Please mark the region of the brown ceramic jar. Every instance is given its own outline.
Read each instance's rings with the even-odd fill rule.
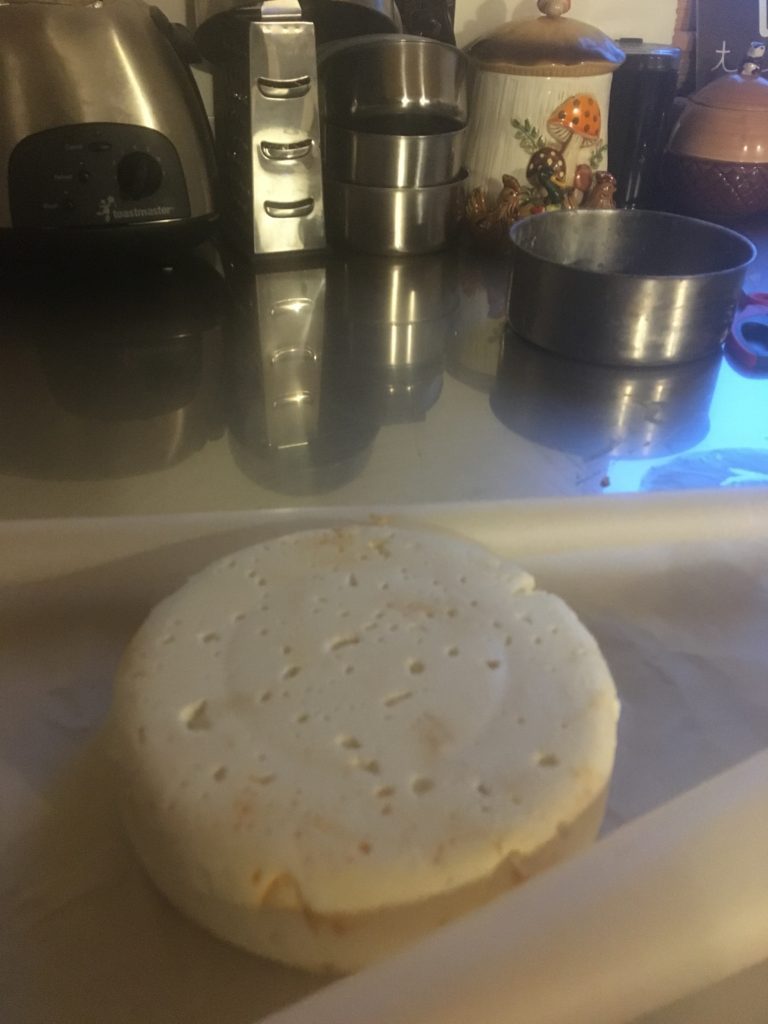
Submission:
[[[759,76],[755,65],[747,61],[741,72],[715,79],[690,98],[670,136],[664,162],[664,179],[670,203],[676,211],[706,218],[731,219],[768,210],[768,81]]]

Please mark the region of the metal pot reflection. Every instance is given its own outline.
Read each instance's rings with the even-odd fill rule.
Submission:
[[[633,459],[669,455],[689,449],[705,437],[709,428],[709,410],[721,361],[719,357],[669,367],[623,368],[586,364],[537,349],[508,329],[504,337],[496,384],[491,396],[491,408],[499,420],[518,435],[547,447],[588,458],[607,454]]]
[[[463,250],[459,262],[459,285],[461,292],[461,303],[456,333],[447,350],[447,372],[453,378],[478,391],[489,393],[495,384],[506,320],[506,303],[509,286],[509,267],[507,262],[473,250]]]
[[[367,382],[347,358],[345,338],[329,327],[326,262],[320,261],[282,268],[280,262],[258,270],[246,264],[231,261],[226,269],[235,301],[228,326],[232,407],[229,422],[230,446],[237,464],[246,475],[267,488],[288,494],[310,494],[331,491],[357,476],[365,464],[379,426],[369,400]]]
[[[457,254],[453,250],[442,253],[409,258],[395,257],[363,257],[335,262],[329,281],[334,333],[344,338],[348,360],[369,383],[376,416],[382,424],[422,421],[438,399],[442,389],[446,347],[455,332],[459,305]]]
[[[447,252],[417,256],[374,256],[360,255],[350,259],[340,258],[329,263],[329,287],[341,318],[357,323],[374,324],[411,324],[438,319],[456,311],[459,305],[459,255],[454,249]]]
[[[478,391],[489,393],[495,385],[504,328],[503,321],[480,321],[472,328],[466,329],[458,335],[448,352],[447,371],[453,378]]]
[[[0,466],[4,472],[42,479],[85,480],[132,476],[172,466],[198,450],[221,431],[222,382],[221,325],[223,314],[222,279],[212,266],[200,259],[191,259],[171,268],[123,268],[123,273],[91,271],[86,284],[75,274],[68,276],[61,268],[45,277],[44,301],[40,301],[43,268],[30,266],[0,279],[0,302],[4,312],[0,332]]]
[[[372,368],[371,381],[373,392],[371,398],[377,419],[383,425],[422,422],[437,401],[442,393],[444,362],[442,355],[430,363],[414,364],[405,362],[401,365],[394,364]]]

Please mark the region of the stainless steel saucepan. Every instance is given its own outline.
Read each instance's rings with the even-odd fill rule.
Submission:
[[[466,124],[468,119],[467,92],[467,58],[462,51],[451,45],[422,37],[392,34],[376,34],[329,44],[318,49],[318,66],[320,113],[328,121],[348,127],[361,127],[375,119],[395,116],[400,119],[443,118],[452,123]]]
[[[334,180],[374,186],[404,188],[436,185],[455,180],[460,174],[463,164],[465,128],[461,123],[430,119],[416,119],[410,132],[404,130],[407,126],[393,118],[370,126],[372,130],[353,129],[327,122],[323,125],[323,160],[326,174]]]
[[[457,234],[463,205],[465,174],[454,181],[422,188],[381,188],[325,179],[324,192],[328,237],[331,243],[371,254],[422,254],[435,252],[445,247]]]
[[[511,228],[512,272],[509,296],[509,323],[523,338],[543,348],[589,362],[617,365],[665,365],[703,357],[718,352],[733,319],[747,269],[757,253],[750,241],[732,230],[704,221],[661,212],[634,210],[578,210],[547,213],[521,220]]]

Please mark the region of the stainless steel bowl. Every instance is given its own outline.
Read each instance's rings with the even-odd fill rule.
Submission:
[[[738,233],[714,224],[672,214],[637,210],[578,211],[554,212],[530,217],[512,226],[512,272],[509,299],[509,324],[525,339],[543,348],[586,361],[614,365],[664,365],[700,358],[718,351],[731,323],[747,269],[755,257],[754,245]]]
[[[464,174],[457,180],[443,184],[420,188],[384,188],[346,183],[326,178],[324,184],[326,230],[331,244],[373,254],[422,254],[436,251],[446,246],[458,231],[464,204]]]
[[[381,120],[378,129],[375,120],[369,131],[355,130],[326,122],[323,129],[323,157],[325,174],[337,180],[384,187],[420,187],[444,183],[456,179],[462,169],[465,127],[455,122],[425,117],[412,134],[402,131],[406,126],[395,116]]]
[[[467,100],[467,59],[463,52],[451,45],[423,37],[392,34],[376,34],[330,44],[318,48],[318,88],[321,117],[336,124],[363,129],[366,122],[395,115],[403,127],[410,118],[419,123],[424,117],[445,118],[450,122],[466,124],[468,115]],[[406,134],[406,129],[401,127],[399,133]]]

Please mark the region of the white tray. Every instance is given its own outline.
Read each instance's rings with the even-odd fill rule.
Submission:
[[[384,509],[275,511],[171,518],[46,521],[0,524],[0,997],[6,1024],[247,1024],[317,988],[317,979],[251,958],[209,937],[177,916],[149,886],[124,842],[98,750],[98,730],[109,705],[111,676],[121,649],[150,606],[189,574],[223,552],[285,530],[387,513],[397,522],[422,521],[472,536],[532,570],[541,586],[565,596],[597,637],[616,677],[623,705],[616,772],[604,830],[608,832],[768,745],[768,492],[756,491],[625,497]],[[768,1020],[768,973],[758,968],[647,1019],[649,1024],[735,1020],[745,1024]]]

